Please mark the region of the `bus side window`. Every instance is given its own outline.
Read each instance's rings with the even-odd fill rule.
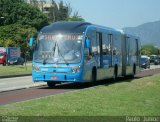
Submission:
[[[117,50],[114,46],[113,51],[113,55],[117,55]]]
[[[114,55],[119,56],[122,54],[121,51],[121,44],[122,46],[120,39],[121,41],[121,35],[116,33],[114,34],[113,45],[113,55],[116,56]]]
[[[105,33],[104,32],[102,37],[103,37],[102,41],[103,40],[102,44],[103,42],[102,46],[103,50],[103,55],[109,55],[109,46],[108,35]]]
[[[90,31],[88,34],[88,36],[91,41],[91,45],[90,52],[92,56],[99,54],[98,53],[98,46],[96,38],[96,31]]]
[[[92,55],[97,55],[99,52],[99,48],[98,50],[99,46],[97,42],[97,37],[96,32],[92,32]]]

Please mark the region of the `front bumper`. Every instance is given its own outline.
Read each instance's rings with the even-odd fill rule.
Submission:
[[[66,74],[56,73],[57,74],[51,73],[46,73],[36,72],[32,72],[32,78],[34,82],[38,82],[42,81],[46,82],[50,81],[57,82],[82,82],[82,73],[80,72],[71,74],[67,74],[66,72]]]

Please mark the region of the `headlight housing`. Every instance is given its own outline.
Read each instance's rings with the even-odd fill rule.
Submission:
[[[39,66],[35,65],[32,65],[32,67],[33,71],[37,72],[41,71],[40,70]]]
[[[77,66],[72,68],[72,73],[76,73],[80,71],[81,66]]]

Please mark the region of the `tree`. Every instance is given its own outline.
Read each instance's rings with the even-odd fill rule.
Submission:
[[[48,17],[40,11],[38,7],[33,6],[26,3],[25,0],[0,0],[0,23],[0,46],[7,47],[21,47],[22,56],[24,57],[24,56],[28,51],[29,50],[28,43],[29,37],[35,33],[43,27],[43,26],[48,25]],[[3,16],[3,21],[2,19]]]
[[[53,0],[51,0],[51,4],[52,4],[50,8],[49,16],[50,22],[63,21],[70,16],[71,10],[70,4],[68,4],[64,5],[63,1],[61,1],[58,3],[57,3]]]
[[[63,1],[60,1],[58,5],[59,7],[59,20],[64,20],[69,17],[68,14],[68,7],[66,5],[65,7]]]
[[[29,49],[28,42],[26,41],[28,41],[30,36],[34,34],[37,30],[33,27],[27,25],[15,24],[10,24],[12,25],[1,26],[0,29],[0,46],[7,47],[20,47],[22,52],[22,55],[23,57],[26,52],[25,51]]]
[[[0,24],[1,24],[0,26],[5,25],[15,24],[16,23],[24,25],[29,25],[33,27],[34,27],[39,30],[40,29],[44,26],[48,24],[48,19],[46,15],[41,12],[38,8],[33,6],[26,3],[22,0],[0,0],[0,6],[1,4],[0,11],[0,15],[5,18],[3,20]]]
[[[58,21],[58,17],[59,11],[58,13],[59,9],[58,11],[58,6],[56,2],[53,0],[51,0],[51,6],[49,11],[50,11],[48,15],[49,16],[49,20],[51,23],[54,22]]]
[[[49,18],[50,22],[63,21],[84,21],[84,20],[81,16],[77,15],[79,14],[78,11],[76,13],[75,11],[73,16],[71,16],[72,10],[72,9],[69,3],[68,4],[64,4],[64,2],[62,0],[58,3],[55,2],[55,0],[51,0],[51,5],[52,3],[49,14]]]
[[[155,54],[158,55],[159,49],[152,45],[148,44],[147,45],[143,45],[141,49],[141,54],[144,55],[151,55]]]
[[[86,21],[80,16],[79,15],[77,10],[75,13],[74,11],[74,15],[67,18],[66,17],[66,21]]]
[[[0,0],[0,46],[7,47],[11,46],[16,47],[21,47],[22,54],[24,55],[29,49],[27,42],[28,41],[30,36],[37,32],[37,30],[39,30],[44,26],[49,24],[47,15],[40,11],[39,7],[37,7],[39,3],[38,2],[37,0],[32,0],[33,4],[33,5],[28,4],[27,5],[26,0]],[[61,1],[58,3],[57,4],[54,0],[50,0],[52,1],[52,5],[50,10],[50,14],[49,15],[50,21],[62,21],[67,19],[65,18],[69,18],[70,14],[71,14],[72,10],[69,4],[64,5],[63,1]],[[73,18],[71,16],[70,20],[75,20],[80,19],[77,12]],[[40,2],[43,2],[45,0],[40,0]],[[43,9],[43,4],[42,7]]]

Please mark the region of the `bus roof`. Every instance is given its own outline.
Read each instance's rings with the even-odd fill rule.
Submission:
[[[41,32],[44,33],[81,33],[85,32],[86,29],[88,25],[91,25],[91,23],[85,22],[76,21],[72,22],[72,21],[70,22],[56,22],[52,24],[41,29]]]

